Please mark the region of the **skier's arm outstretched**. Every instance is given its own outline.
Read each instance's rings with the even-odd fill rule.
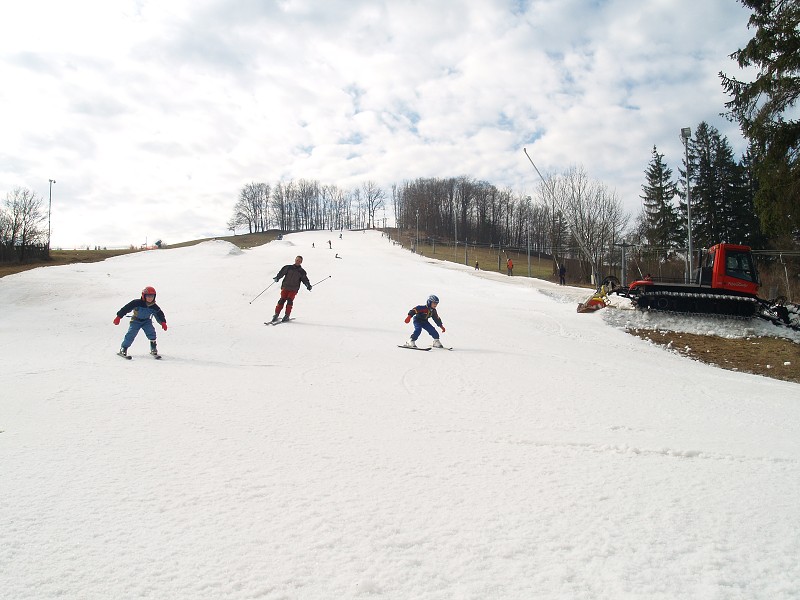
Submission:
[[[121,308],[116,314],[118,319],[120,319],[130,312],[138,305],[142,302],[138,299],[134,299]]]
[[[287,266],[282,267],[278,273],[273,279],[276,283],[277,282],[286,275],[289,265],[285,265]]]
[[[444,332],[446,331],[442,321],[438,314],[438,313],[437,309],[433,308],[431,310],[431,316],[434,321],[440,329]]]

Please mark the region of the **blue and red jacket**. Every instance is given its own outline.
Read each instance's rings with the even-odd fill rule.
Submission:
[[[153,318],[160,324],[166,323],[165,315],[158,305],[154,303],[148,304],[144,299],[134,299],[123,307],[116,313],[120,319],[133,310],[132,319],[138,321],[144,321]]]
[[[439,316],[436,308],[429,307],[426,305],[419,305],[408,311],[408,316],[413,317],[414,323],[424,323],[431,319],[441,328],[442,326],[442,322]]]

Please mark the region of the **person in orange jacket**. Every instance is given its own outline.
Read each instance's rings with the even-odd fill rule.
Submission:
[[[507,260],[507,272],[508,276],[512,276],[513,274],[513,262],[510,256]]]

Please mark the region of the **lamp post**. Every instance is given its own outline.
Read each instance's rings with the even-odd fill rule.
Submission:
[[[627,286],[627,270],[626,263],[627,265],[626,250],[628,247],[632,247],[636,244],[629,244],[623,238],[622,243],[615,243],[614,245],[622,248],[622,252],[621,277],[622,275],[621,284],[623,286]]]
[[[528,278],[532,277],[531,266],[531,246],[530,242],[531,230],[531,197],[527,195],[526,199],[527,203],[527,251],[528,273]]]
[[[48,228],[47,249],[49,255],[50,248],[51,226],[51,218],[52,196],[52,185],[57,181],[53,179],[49,179],[49,193],[48,216]]]
[[[416,233],[414,251],[416,253],[418,253],[419,235],[419,211],[417,208],[416,215]]]
[[[688,248],[688,280],[691,280],[692,275],[693,257],[692,235],[691,218],[691,198],[689,172],[689,164],[688,145],[691,134],[691,129],[688,127],[681,129],[681,137],[684,143],[685,149],[686,179],[686,194],[687,216]]]

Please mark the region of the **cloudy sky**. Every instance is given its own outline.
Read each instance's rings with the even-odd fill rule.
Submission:
[[[52,242],[54,246],[140,244],[160,238],[169,243],[224,233],[240,188],[247,183],[309,178],[351,189],[370,179],[385,188],[418,177],[471,176],[523,194],[537,194],[538,179],[522,150],[526,147],[542,173],[555,173],[576,164],[615,190],[631,215],[638,213],[643,175],[654,143],[676,173],[683,155],[679,129],[705,120],[725,134],[738,154],[744,147],[737,127],[720,116],[726,100],[717,73],[741,74],[729,55],[749,41],[748,11],[734,0],[319,0],[30,0],[0,4],[0,199],[17,187],[27,187],[48,202],[49,179],[55,179],[52,200]]]

